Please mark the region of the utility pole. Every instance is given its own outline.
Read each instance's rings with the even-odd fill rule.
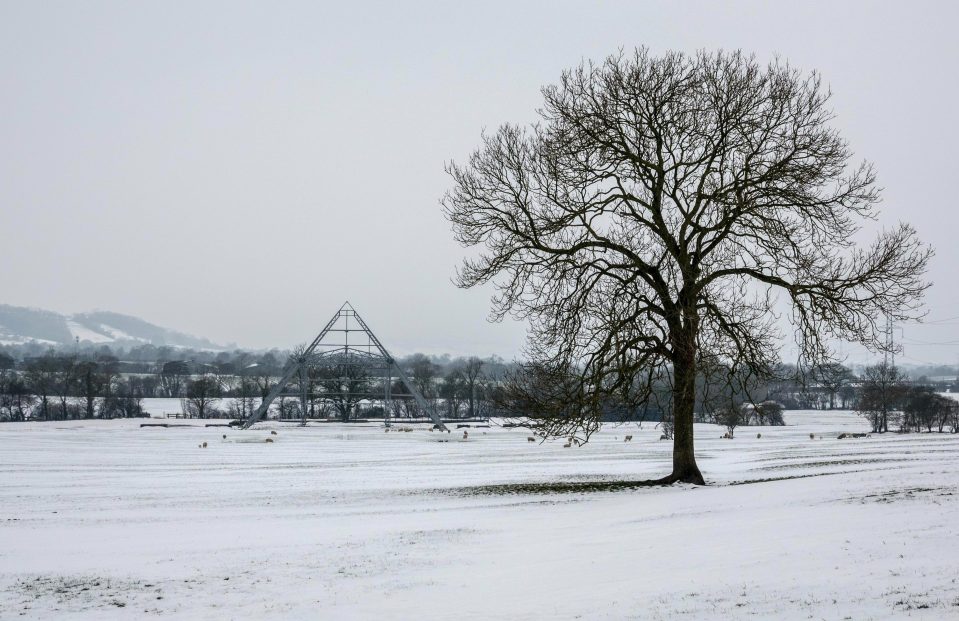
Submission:
[[[896,351],[894,339],[894,323],[891,317],[888,318],[889,323],[889,327],[891,359],[892,367],[895,368],[896,364]]]
[[[884,366],[889,367],[891,362],[891,366],[895,367],[895,351],[893,327],[893,321],[891,316],[887,315],[886,320],[885,336],[884,359]]]

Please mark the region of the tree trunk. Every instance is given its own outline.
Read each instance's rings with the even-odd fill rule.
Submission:
[[[308,404],[307,393],[308,389],[306,363],[305,358],[301,363],[299,371],[300,401],[301,415],[301,426],[305,426],[307,423],[307,408]]]
[[[680,482],[704,485],[705,481],[696,463],[694,449],[694,419],[696,363],[694,335],[685,335],[681,340],[677,339],[677,344],[673,372],[674,378],[673,401],[674,434],[673,463],[673,472],[664,482]]]

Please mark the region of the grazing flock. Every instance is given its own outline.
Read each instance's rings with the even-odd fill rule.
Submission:
[[[433,425],[429,432],[440,431],[439,442],[449,442],[449,436],[452,432],[448,429],[440,429],[438,425]],[[397,426],[395,427],[386,427],[383,432],[406,433],[414,432],[414,428],[409,426]],[[567,448],[582,446],[584,442],[575,437],[569,437],[563,447]],[[538,433],[525,438],[529,444],[545,441],[545,434]],[[838,436],[839,439],[868,437],[869,433],[845,433]],[[469,441],[469,431],[464,429],[461,441]],[[634,435],[625,435],[623,441],[627,443],[633,441]],[[203,449],[208,448],[208,443],[204,441],[197,446]],[[727,433],[719,437],[723,439],[732,439],[732,435]],[[262,441],[266,443],[274,443],[273,437],[268,437]],[[817,439],[816,433],[809,433],[810,440]],[[271,436],[278,436],[277,431],[271,429]],[[670,439],[665,435],[661,435],[659,439],[664,440]],[[225,441],[229,438],[224,433],[221,438]],[[763,434],[757,433],[756,438],[761,439]],[[470,425],[459,425],[458,428],[467,427]],[[442,435],[442,431],[446,431],[446,435]],[[481,434],[486,435],[484,430]],[[479,427],[489,427],[483,425]],[[614,439],[618,440],[618,436]]]

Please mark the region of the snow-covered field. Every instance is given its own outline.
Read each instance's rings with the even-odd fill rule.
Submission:
[[[838,440],[838,433],[866,431],[865,422],[848,412],[787,412],[787,428],[739,428],[735,440],[721,440],[722,429],[704,424],[696,428],[700,465],[711,486],[550,493],[479,487],[497,484],[646,478],[668,473],[669,446],[652,427],[608,427],[584,447],[564,449],[561,442],[529,443],[522,429],[472,429],[466,442],[455,429],[446,443],[424,425],[411,432],[385,432],[378,426],[319,424],[303,428],[273,422],[248,432],[203,427],[201,421],[169,421],[197,427],[140,429],[140,420],[0,424],[0,619],[256,618],[309,619],[804,619],[959,618],[959,435],[894,435]]]

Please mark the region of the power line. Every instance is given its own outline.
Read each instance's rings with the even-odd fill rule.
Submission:
[[[923,321],[917,325],[939,324],[947,322],[959,320],[959,316],[954,316],[956,317],[952,317],[935,320],[929,320]]]

